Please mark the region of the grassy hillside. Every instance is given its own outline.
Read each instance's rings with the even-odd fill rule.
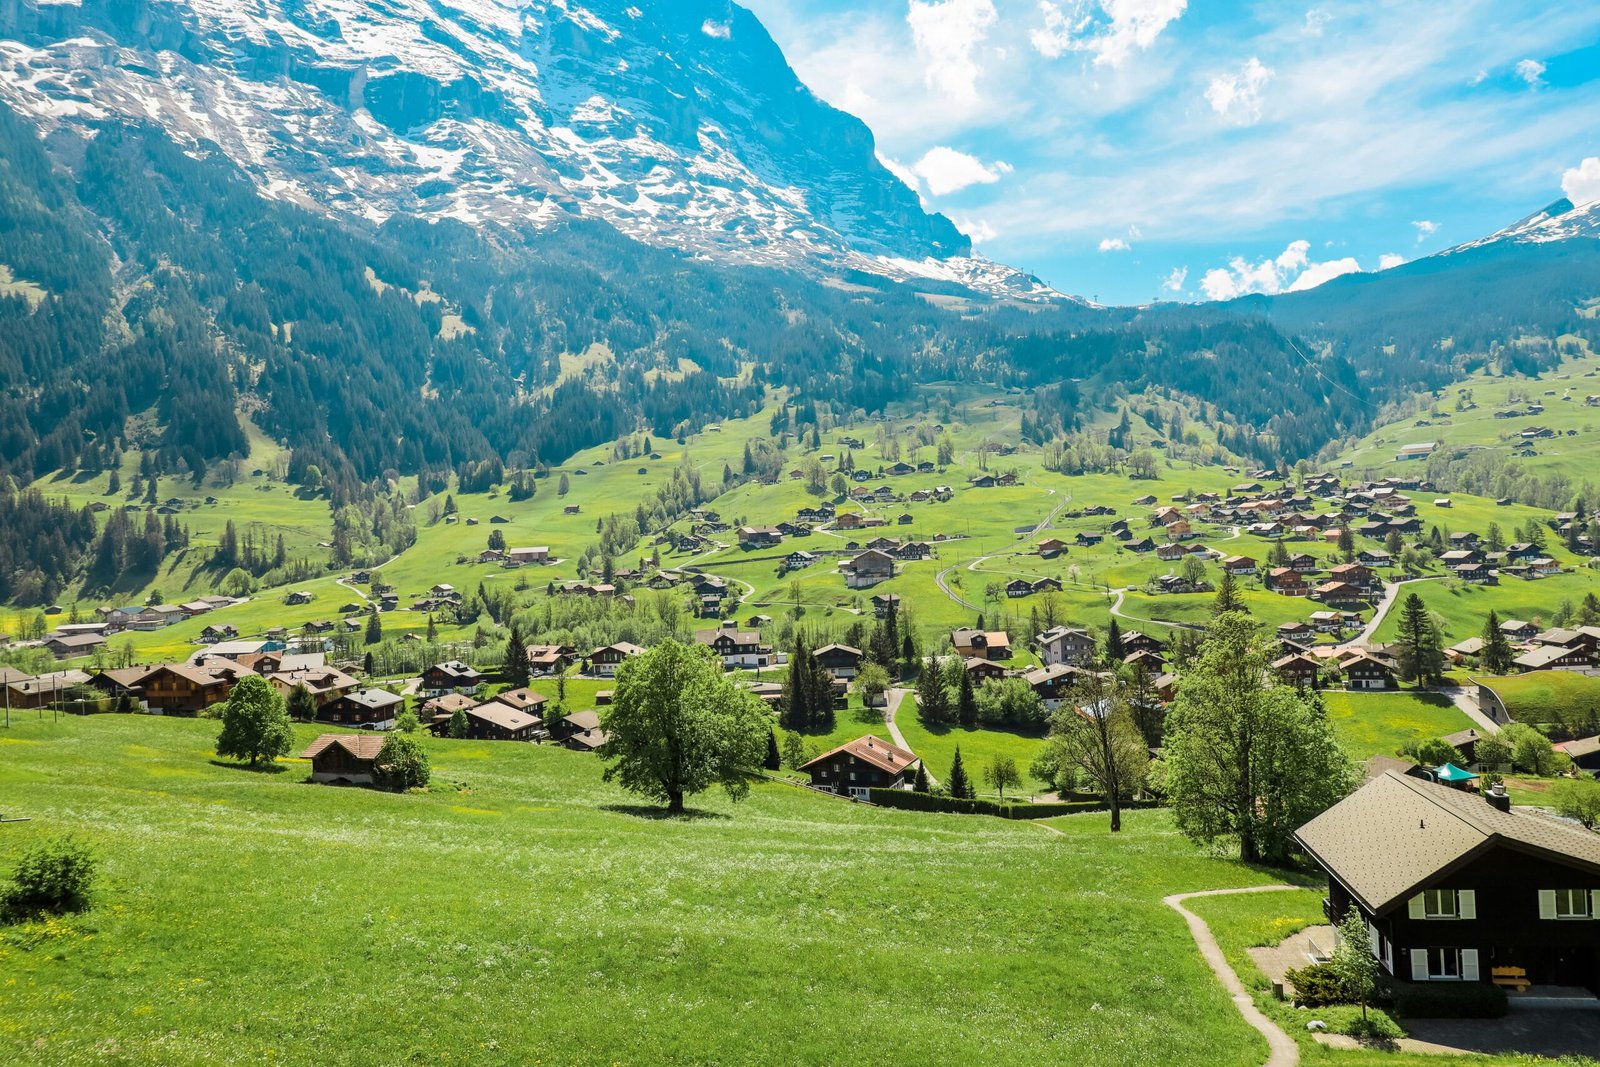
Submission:
[[[31,817],[0,836],[0,864],[45,835],[69,831],[88,841],[105,862],[98,907],[80,918],[0,932],[0,968],[7,976],[0,1057],[41,1064],[118,1063],[731,1063],[767,1059],[780,1047],[784,1063],[831,1063],[894,1032],[895,1058],[983,1063],[1258,1064],[1265,1050],[1203,967],[1182,922],[1159,903],[1166,892],[1262,882],[1267,876],[1187,846],[1160,812],[1132,812],[1127,833],[1111,838],[1100,815],[1057,821],[1061,834],[1036,825],[877,810],[771,783],[738,806],[711,794],[695,800],[696,818],[665,822],[601,781],[594,758],[547,747],[428,741],[436,769],[431,793],[406,796],[302,784],[306,765],[293,760],[279,773],[254,773],[210,761],[214,723],[141,717],[98,717],[16,725],[0,742],[0,811]]]
[[[1529,674],[1501,677],[1485,677],[1481,680],[1498,694],[1516,720],[1533,723],[1554,723],[1562,720],[1564,712],[1600,707],[1600,678],[1564,671],[1543,671]]]

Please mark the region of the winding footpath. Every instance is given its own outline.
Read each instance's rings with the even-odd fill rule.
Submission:
[[[947,580],[947,576],[961,565],[958,561],[936,573],[935,581],[940,590],[952,601],[972,611],[981,612],[982,608],[968,601],[953,591]],[[1069,492],[1048,514],[1027,533],[1018,535],[1024,542],[1049,528],[1055,519],[1072,501],[1072,496]],[[968,571],[977,572],[982,564],[993,558],[1019,555],[1029,546],[1020,544],[1008,550],[977,557],[965,566]],[[990,573],[1013,574],[1024,577],[1038,577],[1017,572],[988,572]],[[1053,495],[1055,490],[1048,490]]]
[[[1266,1039],[1270,1051],[1263,1067],[1296,1067],[1300,1058],[1299,1047],[1293,1038],[1260,1010],[1227,960],[1204,920],[1183,906],[1185,902],[1195,898],[1261,892],[1286,891],[1300,888],[1288,885],[1264,886],[1213,890],[1170,895],[1162,899],[1163,903],[1183,916],[1202,955],[1212,971],[1221,982],[1246,1022]]]

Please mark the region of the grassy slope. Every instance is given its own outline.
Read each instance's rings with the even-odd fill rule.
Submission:
[[[626,795],[602,784],[593,758],[550,748],[429,741],[437,774],[431,794],[404,796],[302,785],[303,763],[263,775],[208,762],[214,722],[99,717],[15,727],[0,743],[0,810],[32,816],[0,837],[0,863],[47,834],[72,830],[105,859],[99,907],[52,928],[12,928],[0,936],[0,968],[6,976],[0,1047],[32,1063],[320,1062],[625,1063],[754,1062],[781,1048],[784,1063],[829,1063],[882,1042],[888,1025],[897,1059],[993,1063],[1256,1064],[1264,1051],[1202,966],[1182,923],[1158,902],[1168,892],[1263,881],[1263,875],[1184,844],[1162,813],[1132,812],[1127,833],[1111,839],[1101,819],[1061,820],[1065,836],[1028,824],[883,811],[767,784],[738,807],[710,794],[695,801],[703,817],[669,823],[641,815]]]
[[[1533,442],[1538,455],[1513,462],[1540,475],[1563,474],[1576,486],[1593,480],[1593,454],[1600,441],[1600,409],[1586,406],[1585,397],[1600,393],[1600,356],[1569,359],[1542,381],[1478,373],[1439,393],[1433,403],[1442,414],[1433,418],[1428,406],[1380,426],[1359,441],[1345,456],[1358,469],[1390,474],[1407,466],[1394,458],[1400,445],[1433,441],[1448,449],[1485,448],[1509,455],[1516,435],[1526,428],[1541,424],[1557,431],[1558,437]],[[1511,406],[1507,398],[1513,391],[1526,398],[1518,406],[1534,400],[1547,408],[1542,415],[1495,420],[1493,413]],[[1467,411],[1454,411],[1458,392],[1468,388],[1478,408]],[[1419,418],[1431,423],[1425,427],[1415,425]]]
[[[1506,702],[1516,720],[1534,723],[1559,721],[1561,710],[1577,707],[1594,707],[1600,704],[1600,679],[1567,671],[1543,671],[1529,674],[1503,677],[1488,677],[1483,679]]]
[[[1446,697],[1438,694],[1404,691],[1388,693],[1328,692],[1323,694],[1329,718],[1340,741],[1352,758],[1362,760],[1373,755],[1394,755],[1399,746],[1408,741],[1444,736],[1471,727],[1473,723]]]

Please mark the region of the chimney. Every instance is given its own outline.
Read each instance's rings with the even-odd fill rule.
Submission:
[[[1511,809],[1511,800],[1503,784],[1497,782],[1488,787],[1485,793],[1485,799],[1492,806],[1500,811],[1509,813]]]

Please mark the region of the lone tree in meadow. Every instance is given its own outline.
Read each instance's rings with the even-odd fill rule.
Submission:
[[[1017,789],[1022,785],[1023,781],[1014,759],[1009,756],[1001,755],[995,757],[985,770],[985,781],[992,788],[996,790],[1002,803],[1007,788]]]
[[[1229,613],[1214,619],[1197,658],[1179,684],[1178,693],[1166,720],[1164,739],[1167,794],[1178,828],[1194,841],[1209,844],[1220,839],[1237,841],[1241,861],[1282,863],[1289,857],[1292,831],[1346,796],[1356,781],[1355,769],[1333,734],[1319,695],[1283,685],[1263,685],[1273,652],[1261,624],[1244,613]]]
[[[1116,675],[1085,674],[1050,721],[1049,752],[1055,757],[1056,766],[1080,771],[1100,787],[1109,807],[1111,832],[1121,830],[1121,807],[1123,799],[1131,796],[1144,780],[1149,764],[1148,748],[1133,715],[1130,688]]]
[[[685,798],[720,783],[733,801],[741,799],[749,792],[749,778],[765,759],[770,720],[760,699],[725,676],[720,661],[710,649],[669,640],[627,660],[618,668],[613,703],[601,715],[601,729],[609,736],[598,752],[608,763],[604,779],[619,782],[624,788],[665,803],[670,814],[683,813]]]
[[[1480,657],[1483,669],[1494,674],[1506,674],[1512,669],[1514,657],[1509,639],[1503,631],[1497,613],[1491,608],[1486,622],[1482,637],[1482,646]]]
[[[377,608],[373,607],[369,612],[365,628],[364,639],[367,645],[379,644],[383,638],[382,625]]]
[[[293,744],[293,728],[282,697],[262,676],[250,675],[241,679],[223,706],[221,718],[222,724],[215,750],[219,756],[246,761],[254,767],[288,754]]]
[[[1237,578],[1225,568],[1219,579],[1212,609],[1213,615],[1219,616],[1227,613],[1247,610],[1240,597]]]

